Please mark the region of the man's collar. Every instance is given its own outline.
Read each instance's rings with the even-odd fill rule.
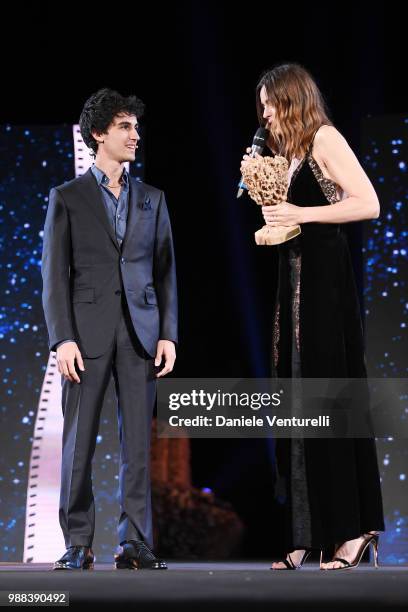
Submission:
[[[103,184],[101,185],[107,186],[109,182],[109,177],[100,169],[94,164],[91,167],[91,171],[92,171],[99,185]],[[124,166],[120,181],[120,182],[127,186],[129,182],[129,174]]]

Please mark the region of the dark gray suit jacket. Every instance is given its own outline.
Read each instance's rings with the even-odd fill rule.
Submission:
[[[112,342],[121,304],[121,291],[125,293],[135,331],[145,350],[153,357],[156,353],[157,340],[166,339],[177,343],[177,295],[175,262],[171,228],[164,193],[153,187],[130,178],[130,196],[126,233],[120,249],[114,231],[109,222],[100,190],[92,173],[89,169],[83,176],[51,189],[44,231],[42,262],[43,289],[42,300],[49,337],[49,349],[55,350],[56,345],[63,340],[74,338],[85,357],[98,357],[106,351]]]

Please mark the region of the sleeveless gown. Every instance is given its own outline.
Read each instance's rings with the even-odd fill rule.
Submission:
[[[273,369],[276,376],[288,378],[363,378],[367,377],[364,351],[363,334],[358,297],[347,239],[339,224],[306,223],[302,225],[302,233],[297,237],[279,246],[279,281],[273,331]],[[375,443],[374,439],[276,439],[277,484],[276,495],[284,505],[286,551],[308,547],[330,549],[336,544],[355,538],[368,531],[384,530],[383,508]],[[287,200],[297,206],[319,206],[332,204],[340,200],[337,183],[325,177],[312,155],[313,140],[305,156],[293,173]]]

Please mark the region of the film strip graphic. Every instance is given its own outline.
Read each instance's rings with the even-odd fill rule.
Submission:
[[[34,431],[29,470],[27,498],[23,562],[52,562],[60,556],[65,548],[65,544],[59,522],[59,501],[61,457],[61,447],[63,424],[61,401],[61,376],[58,371],[56,353],[50,353],[40,395]],[[93,159],[80,134],[79,125],[72,126],[76,178],[84,174],[93,163]]]
[[[60,556],[65,546],[58,519],[61,454],[61,439],[63,423],[61,404],[61,376],[58,371],[55,353],[50,353],[45,375],[40,395],[38,410],[34,430],[29,470],[26,512],[26,522],[24,544],[24,562],[51,562]]]

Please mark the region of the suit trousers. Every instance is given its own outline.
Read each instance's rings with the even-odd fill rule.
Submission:
[[[156,382],[154,361],[143,348],[133,328],[125,296],[122,291],[122,306],[116,327],[113,343],[107,352],[96,358],[83,358],[85,371],[81,371],[76,367],[81,383],[71,382],[62,377],[62,408],[64,419],[62,447],[61,481],[59,519],[67,548],[75,545],[92,546],[95,524],[95,508],[92,487],[92,460],[95,450],[101,411],[106,390],[112,373],[114,379],[117,405],[120,446],[120,468],[119,479],[120,513],[118,528],[119,543],[132,539],[141,539],[152,547],[152,523],[150,469],[150,447],[152,419],[156,395]]]

